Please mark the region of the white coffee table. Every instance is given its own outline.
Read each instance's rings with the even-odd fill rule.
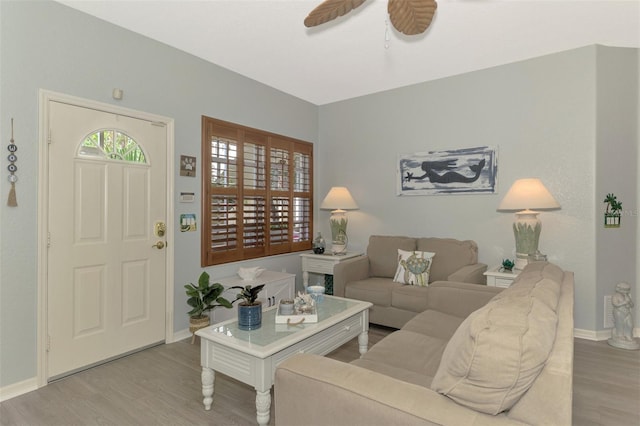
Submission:
[[[275,323],[276,306],[263,312],[262,325],[258,330],[246,331],[238,329],[237,320],[230,320],[207,327],[196,332],[201,338],[202,391],[205,410],[210,410],[213,400],[215,372],[222,373],[254,387],[256,391],[256,416],[258,424],[264,425],[268,424],[270,417],[271,396],[270,391],[274,381],[275,369],[281,362],[298,353],[309,353],[325,355],[358,336],[360,354],[366,353],[368,346],[368,332],[369,326],[368,313],[371,303],[325,295],[324,300],[318,304],[318,322],[293,326]]]

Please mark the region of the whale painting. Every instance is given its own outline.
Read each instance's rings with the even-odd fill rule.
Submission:
[[[397,175],[397,193],[402,196],[411,195],[464,194],[497,193],[497,157],[495,148],[483,146],[479,147],[440,151],[434,151],[399,155]]]

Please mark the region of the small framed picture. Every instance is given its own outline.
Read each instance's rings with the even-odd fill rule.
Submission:
[[[191,156],[181,155],[180,158],[180,176],[195,177],[196,175],[196,157]]]

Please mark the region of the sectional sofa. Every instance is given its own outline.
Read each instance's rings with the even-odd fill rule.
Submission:
[[[419,254],[419,261],[430,262],[429,269],[425,276],[426,284],[440,281],[485,284],[486,280],[483,274],[487,268],[486,264],[478,263],[478,245],[473,241],[448,238],[390,236],[372,235],[369,239],[366,255],[341,262],[335,266],[333,279],[334,295],[371,302],[373,306],[369,313],[371,323],[397,328],[401,328],[404,324],[426,308],[428,303],[426,285],[406,285],[402,282],[413,277],[404,277],[410,268],[399,270],[399,253]]]
[[[401,328],[382,339],[358,360],[348,363],[310,354],[298,354],[277,366],[275,382],[275,424],[284,426],[322,425],[570,425],[572,418],[572,396],[574,275],[546,262],[528,264],[509,289],[440,281],[427,287],[427,305],[424,311],[416,315]]]

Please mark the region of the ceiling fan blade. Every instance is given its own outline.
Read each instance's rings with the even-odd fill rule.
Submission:
[[[305,18],[304,23],[306,27],[313,27],[330,21],[349,12],[362,4],[366,0],[326,0],[319,5]]]
[[[435,0],[388,0],[388,11],[391,23],[400,32],[407,35],[415,35],[423,33],[428,28],[437,9],[437,4]]]

